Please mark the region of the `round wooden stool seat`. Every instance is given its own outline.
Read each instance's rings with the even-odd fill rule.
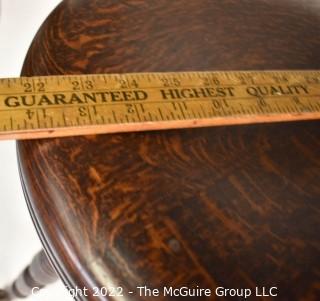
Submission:
[[[111,297],[110,300],[151,300],[138,294],[137,286],[156,288],[170,287],[209,288],[212,292],[210,298],[198,297],[192,300],[215,300],[215,288],[264,288],[276,287],[277,300],[319,300],[320,274],[320,157],[319,122],[300,122],[294,123],[224,127],[36,140],[18,142],[18,154],[22,180],[29,208],[43,244],[55,268],[68,287],[85,287],[122,286],[124,297]],[[34,40],[25,62],[22,75],[70,74],[194,70],[320,69],[320,3],[316,1],[175,0],[143,1],[138,0],[118,1],[70,1],[60,4],[44,23]],[[171,300],[175,297],[161,295],[154,300]],[[90,296],[85,300],[106,300]]]

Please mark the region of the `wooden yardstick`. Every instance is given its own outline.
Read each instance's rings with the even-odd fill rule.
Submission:
[[[320,71],[234,71],[232,72],[193,72],[147,73],[89,75],[71,76],[56,76],[0,79],[0,139],[26,139],[108,133],[168,129],[226,125],[318,119],[320,118]]]

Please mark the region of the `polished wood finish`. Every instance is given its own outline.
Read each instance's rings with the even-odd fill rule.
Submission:
[[[71,287],[118,285],[129,291],[140,285],[153,287],[194,285],[214,289],[218,286],[229,288],[253,288],[257,286],[278,286],[278,300],[319,300],[320,270],[320,244],[319,240],[320,218],[320,159],[319,122],[300,122],[296,123],[178,130],[164,132],[138,133],[24,141],[18,143],[18,154],[22,179],[29,207],[40,236],[53,264],[66,284]],[[320,3],[316,1],[208,1],[203,0],[151,1],[126,1],[64,1],[48,18],[37,35],[28,54],[23,71],[24,75],[66,74],[116,72],[239,69],[320,69]],[[120,300],[151,300],[135,295]],[[154,300],[166,300],[174,298],[158,297]]]

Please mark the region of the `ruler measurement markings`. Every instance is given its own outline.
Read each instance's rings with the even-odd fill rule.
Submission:
[[[52,129],[54,126],[54,121],[52,116],[50,116],[50,121]]]
[[[160,119],[177,122],[193,118],[208,118],[208,114],[212,117],[227,118],[239,115],[248,118],[268,114],[289,114],[288,119],[319,118],[319,115],[310,115],[310,113],[317,114],[320,110],[319,100],[314,98],[319,96],[319,82],[311,77],[320,78],[320,71],[274,71],[268,72],[252,71],[246,72],[195,72],[144,74],[98,75],[51,77],[19,78],[7,79],[7,86],[0,86],[0,95],[18,95],[22,94],[40,96],[44,95],[48,97],[55,93],[92,93],[111,90],[117,92],[140,89],[150,92],[153,98],[149,101],[142,100],[111,103],[99,103],[95,105],[106,109],[108,105],[113,113],[115,123],[120,125],[124,122],[123,117],[128,121],[128,116],[123,113],[124,103],[133,105],[136,117],[141,121],[142,116],[144,121]],[[203,76],[218,78],[220,82],[219,86],[212,83],[206,87],[242,86],[236,92],[240,95],[224,97],[230,106],[217,109],[210,107],[210,98],[200,98],[194,97],[170,100],[158,99],[155,93],[161,89],[204,88]],[[286,95],[269,95],[265,98],[269,101],[267,106],[255,104],[257,97],[245,95],[247,87],[263,85],[269,88],[269,86],[301,84],[305,81],[314,94],[302,95],[298,92],[298,97],[304,98],[300,104],[289,103],[293,100]],[[45,106],[46,110],[50,110],[53,115],[49,115],[52,129],[55,124],[60,124],[56,110],[62,110],[62,115],[65,125],[73,125],[76,120],[79,126],[94,124],[91,112],[92,105],[86,98],[84,103],[49,105]],[[19,111],[26,111],[26,107],[15,107],[10,109],[0,108],[0,114],[8,114],[13,131],[15,127],[19,130],[24,122],[24,128],[34,128],[34,124],[19,116],[14,117],[16,126],[12,117]],[[36,128],[47,127],[46,116],[39,117],[38,111],[42,107],[36,106],[37,123]],[[119,87],[119,80],[133,79],[138,83],[138,87]],[[66,90],[65,80],[71,82],[75,80],[80,82],[80,90]],[[79,106],[86,106],[87,116],[80,120],[78,115],[75,119]],[[111,78],[110,88],[100,87],[104,78]],[[32,83],[32,91],[22,92],[24,83]],[[88,88],[83,80],[92,81],[98,85]],[[43,82],[46,84],[46,92],[39,91]],[[163,85],[162,79],[169,79],[169,87]],[[176,79],[180,79],[179,87],[171,83]],[[168,110],[168,114],[164,115],[159,107]],[[70,117],[70,124],[66,121],[65,111]],[[149,85],[144,85],[143,79],[149,80]],[[109,116],[107,110],[102,109],[104,115]],[[19,81],[22,86],[20,87],[13,84]],[[198,77],[201,81],[190,82]],[[173,104],[173,109],[169,107],[169,103]],[[13,93],[5,94],[8,90]],[[58,83],[53,82],[56,77]],[[225,82],[225,78],[229,79],[229,82]],[[278,76],[277,80],[271,77]],[[187,104],[193,107],[188,109]],[[160,80],[154,82],[154,78]],[[111,81],[114,76],[115,82]],[[217,96],[218,101],[222,99]],[[281,79],[285,76],[285,81]],[[6,81],[1,79],[1,83]],[[233,100],[237,100],[236,105]],[[147,104],[147,109],[143,106]],[[207,107],[206,111],[203,106]]]
[[[280,113],[279,108],[279,106],[277,105],[272,107],[274,108],[272,109],[274,109],[276,113]]]
[[[234,107],[235,106],[231,106],[231,110],[234,115],[238,115],[239,114]]]
[[[309,107],[313,110],[311,111],[316,111],[316,109],[309,101],[308,103]]]
[[[37,79],[32,79],[31,77],[32,89],[30,92],[31,93],[35,93],[36,91],[36,85],[35,80]],[[28,81],[29,83],[29,80]]]
[[[240,105],[240,109],[243,115],[244,114],[245,116],[245,113],[242,103],[238,104]]]
[[[282,113],[283,113],[282,108],[278,105],[280,104],[276,103],[276,106],[279,112]]]
[[[238,83],[238,81],[230,80],[232,82],[225,83],[221,83],[217,86],[223,86],[221,87],[228,86],[251,86],[252,84],[252,83]],[[189,88],[196,87],[206,87],[205,85],[201,84],[184,84],[181,86],[186,87],[191,87]],[[82,89],[79,90],[85,91],[87,90],[85,87],[81,78],[77,80],[77,78],[74,79],[78,81],[82,84]],[[263,84],[266,85],[270,86],[276,84],[280,85],[278,84],[280,83],[270,82],[265,82],[264,80]],[[122,90],[128,89],[129,90],[133,88],[131,87],[121,87],[121,91]],[[160,85],[155,85],[157,86],[148,86],[148,88],[159,88],[159,86]],[[95,81],[96,77],[89,77],[88,76],[89,80]],[[318,85],[318,83],[311,83],[305,82],[309,85]],[[163,77],[159,74],[157,78],[161,80]],[[104,76],[105,82],[107,83],[108,81],[106,76]],[[70,83],[71,82],[75,80],[70,78],[69,78]],[[285,82],[281,84],[290,84],[290,82]],[[159,84],[165,88],[170,88],[161,84]],[[208,85],[211,86],[216,86],[218,85],[212,84]],[[96,88],[93,90],[101,90],[97,88]],[[190,79],[194,79],[194,77],[190,77]],[[139,84],[139,80],[135,80],[138,82]],[[62,79],[65,81],[65,78]],[[202,77],[199,79],[203,79]],[[59,92],[63,92],[62,90]],[[117,76],[116,79],[118,79]],[[152,80],[149,81],[152,82]],[[254,85],[256,85],[257,84],[253,84]],[[178,87],[179,86],[175,87],[178,88]],[[72,88],[71,91],[73,91]]]
[[[288,109],[288,111],[291,112],[289,113],[294,112],[294,110],[292,106],[291,105],[287,105]]]
[[[224,116],[226,116],[230,115],[230,112],[225,110],[223,106],[222,106],[221,110],[222,110]]]
[[[158,107],[158,111],[162,120],[164,121],[165,120],[163,116],[162,110],[159,108]]]
[[[36,110],[36,115],[37,125],[40,129],[41,127],[40,120],[38,110]]]
[[[115,112],[114,111],[113,109],[112,112],[113,118],[115,123],[118,123],[118,120]]]
[[[80,92],[82,90],[82,91],[86,91],[87,89],[86,90],[82,79],[83,78],[79,78],[77,81],[79,82],[81,87],[83,88],[81,89],[80,88]]]
[[[286,113],[290,113],[290,111],[287,105],[284,105],[284,108]]]
[[[188,111],[188,107],[185,101],[181,101],[183,102],[181,103],[184,107],[185,110]]]
[[[200,111],[197,111],[197,114],[200,120],[201,119],[205,117],[203,116],[202,116]]]
[[[251,104],[249,107],[249,111],[250,110],[252,114],[255,114],[255,111],[253,106]]]
[[[315,105],[315,106],[320,113],[320,103],[316,104]]]
[[[92,109],[92,106],[88,106],[87,109],[88,116],[90,124],[93,124],[92,118],[90,110],[91,107]]]
[[[67,127],[67,122],[66,117],[64,111],[62,114],[65,127],[66,125]]]
[[[299,107],[295,104],[294,103],[293,107],[295,110],[301,113],[303,112],[303,107],[302,109],[299,105]]]
[[[182,115],[185,120],[186,118],[186,116],[183,110],[180,102],[179,101],[178,106]]]
[[[194,110],[190,109],[190,112],[192,115],[193,118],[197,118],[196,117]],[[188,116],[191,118],[190,116],[192,116],[190,115]]]
[[[214,117],[218,115],[219,116],[220,116],[220,112],[214,110],[214,108],[210,108],[212,109],[207,112],[210,114],[210,117]]]
[[[141,118],[141,117],[138,110],[137,106],[134,102],[134,106],[136,114],[137,117],[140,122],[142,121]]]
[[[271,108],[269,104],[265,105],[267,106],[263,106],[263,110],[268,113],[271,113],[272,109],[272,106]]]
[[[202,112],[204,117],[208,117],[202,105],[200,103],[200,108]]]
[[[262,109],[261,105],[257,104],[254,106],[256,107],[256,111],[260,114],[264,114],[263,107]]]
[[[140,104],[140,107],[143,113],[145,113],[145,109],[143,104],[142,103],[138,103]]]

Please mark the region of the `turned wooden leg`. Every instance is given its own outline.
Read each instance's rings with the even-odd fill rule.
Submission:
[[[13,283],[8,289],[0,291],[0,301],[7,301],[12,300],[18,298],[25,298],[32,294],[37,292],[45,286],[54,282],[58,280],[58,276],[52,267],[44,251],[42,250],[34,257],[31,263],[21,274]]]

